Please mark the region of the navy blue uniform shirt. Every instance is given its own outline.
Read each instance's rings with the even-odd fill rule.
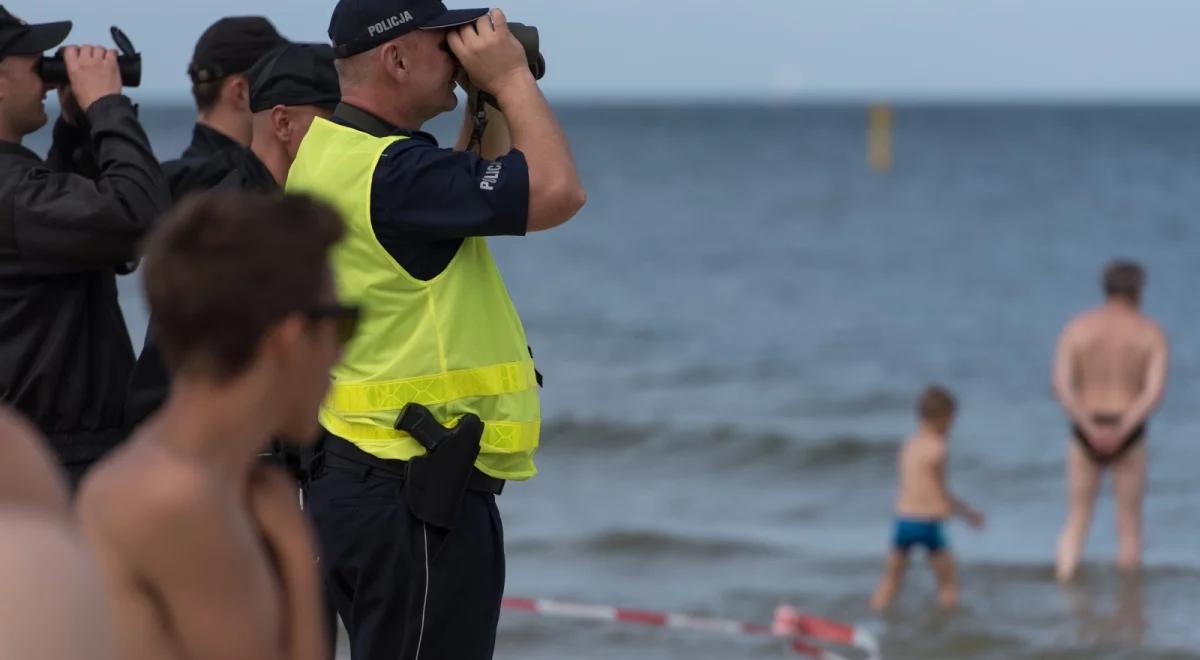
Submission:
[[[380,137],[403,135],[410,139],[397,141],[385,150],[374,172],[371,205],[372,226],[379,242],[408,273],[419,280],[430,280],[443,272],[453,259],[464,238],[475,236],[525,235],[527,229],[529,196],[529,176],[525,156],[516,148],[492,162],[472,152],[440,148],[432,136],[423,132],[400,129],[371,114],[353,106],[341,103],[334,115],[333,122]]]

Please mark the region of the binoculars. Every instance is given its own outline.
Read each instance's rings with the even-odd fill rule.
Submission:
[[[136,87],[140,85],[142,74],[142,61],[141,54],[137,52],[126,34],[116,26],[112,26],[110,32],[119,52],[118,63],[123,86]],[[540,50],[540,39],[538,29],[534,26],[517,23],[509,23],[510,30],[524,48],[530,70],[536,79],[540,80],[546,74],[546,61]],[[69,79],[61,49],[55,55],[42,58],[39,67],[39,75],[48,85],[68,85]]]
[[[540,51],[540,39],[538,29],[534,26],[513,22],[509,22],[508,26],[511,32],[523,46],[531,72],[536,80],[540,80],[546,73],[546,62]]]
[[[141,54],[136,52],[128,37],[117,26],[111,26],[111,35],[119,51],[118,64],[123,86],[130,87],[137,87],[141,83],[142,69]],[[47,84],[56,85],[65,85],[69,83],[69,79],[61,48],[55,55],[42,58],[39,67],[39,75]]]

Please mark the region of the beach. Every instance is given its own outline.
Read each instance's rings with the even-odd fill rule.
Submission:
[[[491,242],[546,380],[540,475],[527,484],[509,484],[499,501],[505,519],[509,594],[714,615],[767,623],[780,601],[826,616],[865,623],[879,629],[887,658],[1199,658],[1200,488],[1194,476],[1200,432],[1200,304],[1191,287],[1200,279],[1200,158],[1200,111],[1188,106],[896,106],[894,170],[879,175],[865,163],[866,110],[863,106],[565,105],[561,114],[591,198],[580,217],[556,233]],[[1049,390],[1056,333],[1073,314],[1100,301],[1099,270],[1116,255],[1139,259],[1148,269],[1145,310],[1163,323],[1172,343],[1172,370],[1163,407],[1150,423],[1150,483],[1146,506],[1146,571],[1133,580],[1117,575],[1111,494],[1103,494],[1079,584],[1064,589],[1053,581],[1053,546],[1064,515],[1063,465],[1069,429]],[[990,516],[982,533],[952,524],[950,541],[961,563],[963,607],[953,614],[933,613],[932,577],[915,570],[895,614],[879,619],[866,606],[887,546],[898,442],[912,430],[914,398],[928,382],[941,382],[957,392],[962,412],[951,442],[951,484]],[[586,624],[505,613],[496,657],[525,659],[790,658],[778,642],[615,625]],[[141,114],[159,158],[177,156],[189,137],[193,115],[183,99],[178,105],[142,104]],[[136,347],[147,322],[134,277],[122,279],[122,298]],[[432,129],[446,145],[457,127],[458,116],[441,118]],[[45,131],[29,145],[44,153]]]

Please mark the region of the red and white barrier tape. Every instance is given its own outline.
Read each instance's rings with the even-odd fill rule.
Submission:
[[[861,628],[801,613],[788,606],[782,606],[777,610],[774,624],[770,626],[727,619],[709,618],[674,613],[627,609],[608,606],[581,604],[537,599],[505,597],[502,604],[503,609],[559,618],[635,624],[736,635],[767,636],[783,639],[789,643],[792,650],[818,660],[846,660],[842,656],[811,644],[809,640],[857,648],[874,660],[880,658],[878,644],[874,636]]]

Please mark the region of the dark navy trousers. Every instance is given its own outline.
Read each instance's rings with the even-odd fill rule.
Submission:
[[[320,560],[330,597],[348,631],[353,660],[490,660],[493,654],[505,580],[505,563],[502,526],[494,495],[468,490],[455,527],[450,532],[425,524],[410,513],[403,492],[403,463],[376,458],[335,437],[327,436],[323,451],[314,463],[307,494],[307,507],[315,523],[320,543]],[[328,460],[332,445],[336,447],[337,460]]]

